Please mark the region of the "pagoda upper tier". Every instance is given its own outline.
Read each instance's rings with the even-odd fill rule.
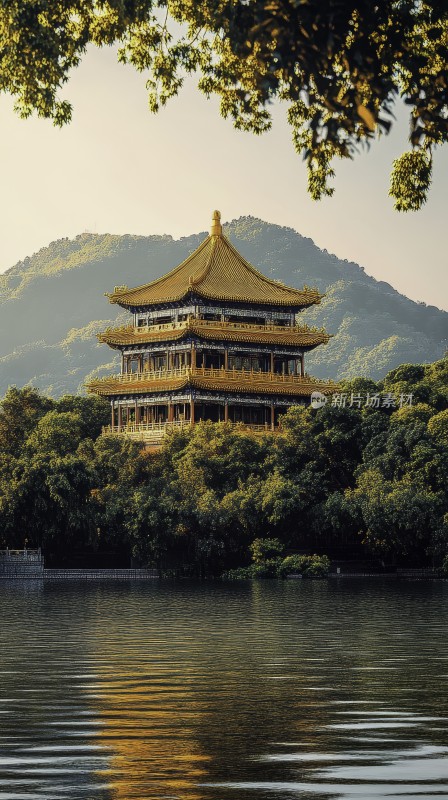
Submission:
[[[288,308],[297,310],[320,302],[321,296],[317,290],[305,288],[301,290],[289,287],[280,282],[267,278],[241,256],[223,233],[219,212],[215,210],[211,230],[209,235],[189,257],[169,273],[152,282],[136,288],[117,287],[114,292],[108,295],[111,302],[116,303],[125,308],[139,308],[147,306],[179,302],[192,295],[213,301]]]
[[[151,345],[160,342],[176,342],[195,336],[202,340],[219,341],[232,343],[259,344],[263,345],[301,347],[307,349],[311,349],[319,345],[328,343],[330,336],[323,330],[312,329],[305,325],[285,326],[246,324],[198,319],[189,317],[186,321],[155,325],[144,327],[125,326],[114,329],[109,329],[97,335],[99,341],[106,343],[113,348],[120,349],[127,346]]]

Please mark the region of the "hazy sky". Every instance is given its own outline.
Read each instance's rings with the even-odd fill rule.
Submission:
[[[144,77],[117,63],[113,50],[91,50],[74,74],[64,93],[74,103],[73,123],[60,131],[49,122],[35,119],[23,121],[15,117],[9,97],[0,99],[1,207],[0,272],[57,238],[72,237],[85,230],[101,233],[170,234],[176,237],[208,229],[213,208],[220,208],[224,221],[249,214],[277,224],[288,226],[313,239],[319,246],[364,266],[367,273],[389,282],[411,298],[448,309],[448,285],[446,264],[448,147],[437,154],[435,178],[429,201],[422,211],[405,215],[395,212],[387,195],[391,162],[406,147],[407,121],[401,112],[395,131],[353,162],[338,164],[335,197],[316,203],[307,196],[305,171],[301,158],[294,153],[283,107],[276,108],[273,131],[260,137],[235,131],[230,122],[220,119],[217,100],[208,101],[195,90],[193,82],[156,117],[148,111]]]

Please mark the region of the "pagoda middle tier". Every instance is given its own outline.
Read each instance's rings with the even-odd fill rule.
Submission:
[[[134,318],[129,326],[107,330],[97,338],[122,353],[121,374],[91,381],[87,386],[90,391],[109,398],[112,412],[111,432],[140,432],[150,440],[152,431],[177,422],[192,424],[203,419],[238,422],[273,429],[278,423],[279,417],[292,404],[308,402],[313,391],[329,394],[335,390],[335,384],[310,378],[305,372],[305,353],[330,340],[325,331],[298,324],[297,316],[303,309],[320,302],[321,296],[316,289],[294,289],[261,274],[243,258],[223,234],[219,212],[214,212],[211,234],[181,265],[152,283],[132,289],[117,286],[109,299],[132,312]]]

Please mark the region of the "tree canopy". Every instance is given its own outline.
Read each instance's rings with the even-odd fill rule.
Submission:
[[[357,151],[392,128],[395,104],[401,97],[410,112],[410,148],[393,163],[390,191],[398,211],[417,210],[426,200],[431,180],[433,150],[448,138],[448,12],[446,3],[435,0],[383,0],[377,2],[341,0],[171,0],[8,0],[0,5],[0,90],[15,96],[17,113],[26,118],[34,111],[60,125],[71,120],[72,106],[59,95],[71,69],[78,65],[88,45],[102,46],[119,44],[119,61],[132,64],[140,71],[148,71],[149,106],[154,113],[179,91],[187,74],[198,73],[200,90],[208,96],[215,94],[220,98],[222,116],[232,119],[236,128],[259,134],[271,128],[270,104],[277,99],[286,105],[294,146],[308,164],[308,190],[314,199],[333,194],[334,157],[353,158]]]
[[[0,404],[0,547],[43,546],[47,565],[81,565],[129,564],[131,556],[166,573],[175,572],[198,576],[221,575],[224,571],[247,566],[250,575],[278,575],[295,569],[326,572],[321,556],[379,559],[390,565],[424,566],[430,563],[441,564],[448,551],[448,499],[446,477],[448,473],[448,364],[447,359],[427,365],[401,365],[378,384],[366,379],[354,379],[341,388],[347,396],[412,393],[415,403],[401,408],[359,406],[291,407],[282,418],[282,432],[257,436],[239,426],[206,422],[167,436],[162,449],[154,453],[142,452],[141,443],[119,436],[98,436],[110,415],[109,403],[98,397],[65,397],[58,401],[45,399],[32,389],[10,389]]]

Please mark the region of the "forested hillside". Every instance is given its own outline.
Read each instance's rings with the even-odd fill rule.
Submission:
[[[170,236],[148,236],[80,234],[74,240],[64,239],[54,242],[31,257],[17,264],[0,277],[0,396],[13,384],[20,386],[30,383],[55,397],[67,392],[80,392],[87,375],[94,371],[114,370],[118,364],[116,354],[97,342],[94,334],[108,325],[126,321],[129,316],[107,302],[104,293],[121,284],[138,285],[150,281],[175,266],[197,247],[206,232],[175,240]],[[319,249],[313,242],[294,231],[250,217],[243,217],[225,226],[225,232],[244,256],[268,276],[298,287],[307,284],[327,293],[321,305],[304,313],[304,321],[324,327],[334,335],[329,344],[318,349],[307,359],[308,370],[319,377],[349,378],[358,375],[368,375],[377,379],[399,364],[429,362],[440,357],[448,345],[448,313],[411,301],[388,284],[367,276],[362,268]]]

